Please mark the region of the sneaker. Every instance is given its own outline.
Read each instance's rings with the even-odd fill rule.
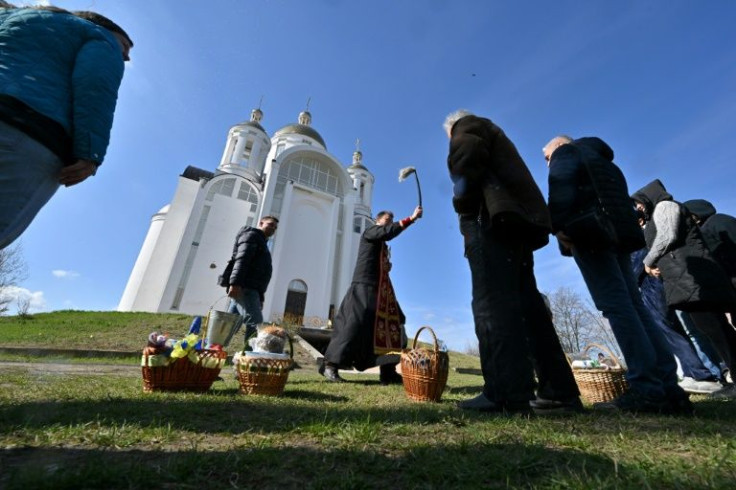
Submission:
[[[660,413],[667,408],[668,400],[656,399],[639,394],[633,391],[628,391],[613,400],[606,402],[593,403],[593,409],[597,411],[616,411],[634,413]]]
[[[708,381],[704,380],[698,381],[691,377],[684,377],[683,380],[678,383],[681,388],[687,393],[694,394],[710,394],[723,388],[723,385],[716,381]]]
[[[710,394],[708,398],[713,399],[721,400],[730,399],[736,399],[736,385],[732,384],[727,384],[721,389]]]
[[[457,404],[458,408],[466,410],[471,410],[481,412],[489,412],[508,415],[513,414],[532,414],[529,402],[496,402],[490,400],[482,393],[474,398],[462,401]]]
[[[581,400],[578,398],[563,401],[538,398],[529,402],[529,404],[536,415],[552,415],[561,414],[582,413],[584,410]]]

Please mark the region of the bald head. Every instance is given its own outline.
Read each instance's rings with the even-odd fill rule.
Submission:
[[[563,145],[571,143],[573,141],[571,137],[564,135],[560,135],[555,137],[546,144],[543,148],[543,154],[548,166],[552,155],[557,148]]]

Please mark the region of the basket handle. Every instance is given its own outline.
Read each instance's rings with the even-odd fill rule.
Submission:
[[[615,362],[617,367],[621,369],[621,363],[617,356],[607,347],[603,345],[595,343],[591,343],[584,348],[582,352],[587,355],[588,351],[592,348],[596,348],[607,353],[611,359]]]
[[[428,326],[422,326],[416,333],[414,338],[413,343],[412,349],[415,349],[417,345],[419,334],[423,331],[421,330],[427,329],[431,334],[433,338],[434,349],[435,353],[439,351],[439,347],[437,338],[432,328]]]

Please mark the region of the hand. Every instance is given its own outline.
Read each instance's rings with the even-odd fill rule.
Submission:
[[[412,221],[416,221],[417,219],[421,218],[423,214],[423,210],[422,206],[417,206],[414,211],[410,217]]]
[[[232,298],[236,298],[240,295],[241,291],[241,287],[237,285],[231,285],[228,290],[227,295]]]
[[[650,267],[646,265],[643,267],[645,268],[645,272],[652,277],[659,278],[660,276],[660,271],[658,267]]]
[[[80,183],[96,173],[98,165],[93,161],[80,159],[70,166],[63,167],[59,175],[59,184],[69,187]]]

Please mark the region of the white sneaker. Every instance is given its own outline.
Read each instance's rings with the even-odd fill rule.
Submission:
[[[692,394],[710,394],[723,388],[722,384],[716,381],[698,381],[691,377],[684,377],[683,380],[678,383],[681,388],[686,392]]]

